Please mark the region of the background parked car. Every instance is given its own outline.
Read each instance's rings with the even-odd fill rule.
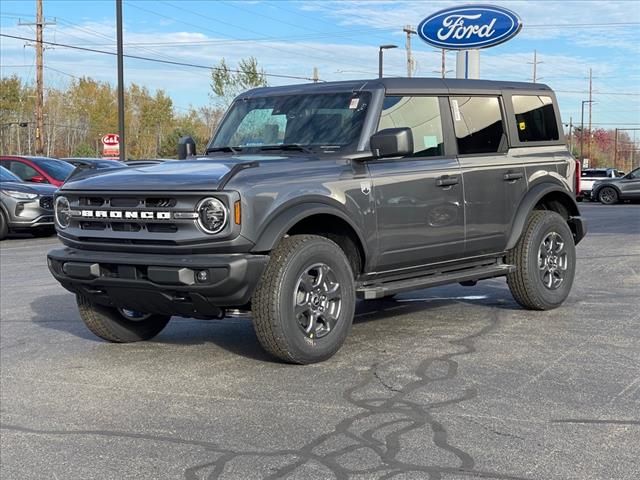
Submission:
[[[37,184],[24,182],[10,171],[0,166],[0,240],[4,239],[10,232],[27,231],[37,236],[48,235],[55,233],[53,215],[53,195],[57,187],[46,184]]]
[[[71,164],[62,160],[46,157],[20,156],[0,156],[0,165],[6,168],[12,172],[23,181],[34,183],[39,183],[50,184],[58,187],[62,185],[67,177],[76,168]]]
[[[620,201],[627,200],[640,200],[640,167],[622,177],[596,181],[593,186],[592,194],[591,198],[605,204],[614,204]]]
[[[583,169],[581,173],[580,184],[580,196],[587,199],[591,199],[591,192],[595,181],[621,177],[625,174],[624,173],[613,168],[592,168],[590,169]]]

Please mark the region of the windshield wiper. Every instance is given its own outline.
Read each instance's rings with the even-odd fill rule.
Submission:
[[[207,155],[208,153],[219,152],[224,152],[237,153],[242,149],[239,147],[225,146],[222,146],[218,147],[212,147],[207,149],[206,151]]]
[[[291,144],[269,145],[259,147],[261,151],[277,150],[284,151],[299,151],[307,153],[314,153],[313,150],[300,144],[293,143]]]

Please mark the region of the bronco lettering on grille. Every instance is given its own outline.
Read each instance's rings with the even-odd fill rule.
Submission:
[[[109,210],[82,210],[72,212],[72,215],[77,216],[81,216],[82,218],[103,219],[134,219],[151,220],[155,219],[160,220],[164,220],[171,219],[171,212],[165,212],[161,211],[157,212],[151,211],[131,211]]]

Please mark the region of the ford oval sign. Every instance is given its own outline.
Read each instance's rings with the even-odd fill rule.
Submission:
[[[479,5],[468,5],[466,6],[450,8],[437,12],[423,20],[419,25],[417,31],[419,35],[424,41],[437,48],[461,50],[466,49],[476,49],[490,47],[504,42],[515,36],[522,29],[522,23],[519,17],[513,12],[503,7]]]

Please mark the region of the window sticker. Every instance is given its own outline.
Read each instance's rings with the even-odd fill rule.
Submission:
[[[455,99],[453,99],[452,102],[454,117],[455,121],[461,121],[461,116],[459,108],[458,101]]]
[[[518,125],[519,125],[519,130],[524,131],[526,128],[526,123],[524,121],[520,121]]]
[[[426,136],[423,136],[424,148],[426,149],[433,148],[437,148],[438,146],[438,141],[437,136],[428,135],[424,135]]]
[[[349,105],[349,109],[356,109],[358,106],[359,102],[359,98],[357,97],[353,98],[352,98]]]

